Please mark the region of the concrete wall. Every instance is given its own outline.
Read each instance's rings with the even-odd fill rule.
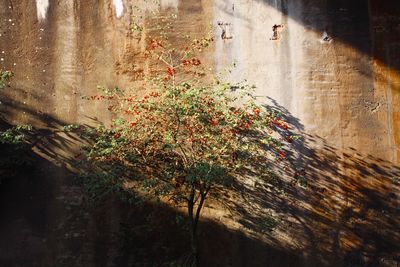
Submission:
[[[15,75],[0,107],[10,123],[29,123],[51,132],[65,123],[93,123],[97,121],[110,122],[110,117],[101,104],[87,103],[80,97],[95,94],[97,85],[137,88],[136,78],[149,69],[141,55],[148,30],[139,34],[131,31],[130,24],[151,18],[151,12],[177,12],[181,32],[205,33],[210,22],[215,26],[215,45],[208,58],[217,72],[234,64],[229,79],[235,81],[245,80],[256,85],[259,100],[283,112],[294,133],[302,137],[291,154],[291,170],[285,174],[289,180],[301,173],[301,178],[308,181],[308,188],[287,185],[284,189],[287,198],[283,199],[269,192],[253,188],[245,192],[252,203],[259,207],[256,212],[252,206],[240,201],[247,214],[274,212],[283,223],[272,237],[247,229],[241,221],[249,221],[244,212],[231,219],[223,212],[210,208],[205,212],[206,217],[217,219],[231,230],[245,232],[271,247],[279,247],[305,259],[305,266],[324,264],[337,267],[344,259],[368,266],[394,266],[399,247],[398,219],[399,185],[395,183],[400,175],[400,63],[400,4],[395,1],[297,0],[162,0],[159,7],[154,1],[136,0],[20,0],[0,0],[0,69],[12,70]],[[44,187],[32,191],[15,183],[9,185],[15,194],[32,194],[30,206],[34,210],[43,210],[42,229],[31,226],[35,216],[26,216],[26,202],[9,194],[2,195],[0,234],[10,233],[0,247],[0,265],[4,262],[11,266],[121,266],[112,261],[119,252],[111,247],[116,238],[112,233],[120,230],[119,221],[121,210],[108,208],[103,218],[105,222],[96,226],[97,215],[81,210],[80,189],[70,182],[70,163],[78,149],[77,142],[68,137],[48,134],[33,151],[46,162],[35,175]],[[238,263],[226,262],[226,266],[266,266],[278,252],[268,252],[241,237],[224,234],[220,238],[231,239],[233,243],[225,256]],[[292,266],[281,257],[274,259],[274,266]],[[110,233],[107,237],[96,241],[96,230]],[[6,208],[5,201],[14,200],[12,209]],[[95,251],[107,253],[96,260]],[[274,24],[279,26],[275,38],[273,31]],[[220,38],[224,29],[228,38]],[[45,202],[40,196],[46,191]],[[30,252],[22,258],[25,250]],[[78,257],[81,252],[87,256]]]

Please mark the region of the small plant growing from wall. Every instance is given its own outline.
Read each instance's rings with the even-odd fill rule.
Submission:
[[[0,90],[5,88],[12,75],[13,74],[9,71],[1,71],[0,74]]]
[[[258,103],[252,95],[253,87],[245,84],[231,84],[212,74],[206,74],[208,68],[199,57],[200,52],[211,45],[213,37],[188,40],[181,48],[167,38],[159,37],[149,37],[145,54],[149,61],[154,61],[150,74],[144,82],[145,92],[136,94],[116,88],[112,89],[99,86],[100,94],[85,98],[91,101],[105,101],[108,105],[108,110],[116,118],[110,127],[102,126],[95,129],[86,129],[85,135],[91,137],[92,143],[86,149],[85,157],[87,170],[84,176],[87,190],[92,197],[96,198],[110,192],[117,192],[125,198],[135,201],[139,199],[157,199],[171,204],[184,205],[187,211],[191,249],[190,266],[198,266],[198,230],[202,211],[209,197],[218,197],[215,193],[224,189],[238,176],[259,170],[259,166],[268,167],[267,160],[275,156],[284,158],[284,154],[280,149],[281,143],[274,137],[273,128],[278,127],[286,130],[289,127],[274,114]]]

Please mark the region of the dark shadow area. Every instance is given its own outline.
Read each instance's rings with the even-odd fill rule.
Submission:
[[[65,160],[64,164],[78,164],[69,159],[56,157],[53,161],[46,160],[31,150],[35,147],[40,147],[39,153],[57,153],[57,138],[64,138],[62,144],[68,144],[68,137],[57,136],[57,129],[33,130],[28,138],[27,149],[22,152],[29,161],[29,165],[12,166],[11,172],[0,186],[0,234],[2,238],[0,242],[0,266],[97,266],[177,266],[169,264],[179,263],[189,252],[189,242],[185,214],[163,204],[146,202],[134,206],[126,204],[111,196],[98,203],[88,202],[82,189],[76,179],[76,175],[58,163]],[[213,221],[206,221],[201,224],[200,234],[201,238],[201,266],[276,266],[292,266],[300,261],[298,256],[289,251],[268,246],[262,241],[248,236],[244,233],[230,229]],[[61,126],[62,122],[50,121],[51,117],[46,117],[46,123]],[[3,149],[2,160],[9,156]],[[3,122],[3,129],[12,126]],[[12,148],[7,153],[13,153]]]
[[[67,124],[47,115],[39,114],[25,105],[2,98],[0,128],[2,132],[12,128],[12,136],[23,135],[22,141],[17,143],[9,142],[0,142],[0,173],[1,177],[0,192],[0,233],[2,237],[0,241],[0,266],[55,266],[54,259],[64,253],[69,253],[63,241],[67,232],[73,225],[66,225],[72,216],[81,216],[79,207],[83,199],[83,192],[74,181],[74,174],[67,169],[65,165],[74,163],[72,159],[60,154],[59,151],[69,151],[73,148],[73,144],[78,141],[77,137],[63,131],[62,127]],[[33,128],[18,130],[18,126],[14,126],[4,119],[14,112],[19,115],[23,113],[39,122],[44,128]]]
[[[362,155],[352,148],[339,150],[317,136],[304,135],[302,123],[272,99],[272,108],[291,126],[288,131],[276,130],[284,138],[298,133],[302,138],[292,142],[292,146],[286,148],[286,160],[268,162],[274,167],[275,172],[267,173],[261,177],[248,177],[238,178],[228,197],[208,203],[207,209],[229,210],[230,214],[221,217],[222,224],[212,220],[203,221],[200,228],[200,242],[201,266],[270,266],[275,267],[296,266],[395,266],[399,264],[400,238],[399,223],[400,167],[369,155]],[[145,202],[138,206],[134,206],[122,203],[113,196],[96,205],[88,201],[79,182],[67,166],[78,166],[73,156],[76,145],[86,141],[61,130],[65,123],[47,116],[36,118],[49,126],[44,129],[35,129],[28,137],[29,149],[23,152],[31,163],[0,172],[9,176],[0,186],[0,266],[11,266],[165,266],[169,263],[181,260],[188,252],[188,241],[184,214],[166,205]],[[4,101],[7,110],[21,109],[35,117],[35,112],[14,102]],[[2,159],[7,158],[9,153],[2,149]],[[12,126],[3,122],[3,129]]]
[[[42,160],[30,150],[16,150],[10,146],[6,149],[1,145],[1,154],[0,158],[1,164],[0,173],[2,181],[0,185],[0,233],[2,237],[0,241],[0,266],[24,266],[29,263],[32,266],[40,266],[45,261],[45,257],[53,242],[54,235],[50,225],[54,223],[55,197],[57,186],[56,169]]]
[[[189,242],[185,214],[163,204],[144,202],[139,205],[129,205],[112,196],[108,197],[99,203],[91,203],[87,198],[76,173],[70,170],[79,165],[74,155],[77,146],[87,142],[71,132],[64,131],[65,122],[55,119],[48,115],[40,114],[19,102],[3,99],[2,115],[6,117],[22,111],[35,123],[39,122],[44,128],[37,129],[33,128],[25,133],[24,149],[18,152],[13,145],[2,146],[1,163],[13,155],[27,160],[17,165],[1,165],[0,173],[4,179],[0,187],[0,262],[1,266],[108,266],[177,266],[172,264],[177,263],[189,253]],[[202,223],[200,229],[201,266],[278,266],[291,266],[301,259],[289,250],[270,246],[258,239],[210,220]],[[1,130],[9,129],[14,126],[2,119]]]

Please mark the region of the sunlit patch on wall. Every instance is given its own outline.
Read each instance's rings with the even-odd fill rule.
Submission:
[[[122,0],[113,0],[113,4],[115,8],[116,15],[118,18],[122,16],[124,11],[124,6]]]
[[[46,16],[49,5],[49,0],[36,0],[37,15],[38,19],[38,20],[42,20],[46,19]]]
[[[179,5],[179,0],[160,0],[161,8],[172,8],[177,9]]]

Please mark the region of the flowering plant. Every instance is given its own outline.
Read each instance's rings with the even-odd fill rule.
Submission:
[[[108,101],[108,111],[113,113],[116,118],[109,128],[102,126],[91,132],[93,144],[87,148],[86,158],[89,163],[88,177],[96,178],[89,189],[90,193],[99,188],[99,183],[115,189],[144,197],[148,196],[185,204],[189,221],[193,256],[197,254],[197,229],[202,210],[208,197],[228,184],[236,176],[259,165],[268,166],[268,162],[275,157],[286,158],[285,153],[279,148],[283,145],[274,135],[276,127],[286,131],[290,127],[274,113],[258,103],[252,93],[254,87],[242,83],[234,84],[223,82],[221,77],[206,74],[204,64],[196,55],[211,44],[213,38],[208,37],[201,39],[196,39],[180,49],[159,38],[149,38],[145,56],[158,63],[146,80],[146,94],[124,92],[118,88],[112,89],[99,87],[103,94],[87,98],[93,101]]]

